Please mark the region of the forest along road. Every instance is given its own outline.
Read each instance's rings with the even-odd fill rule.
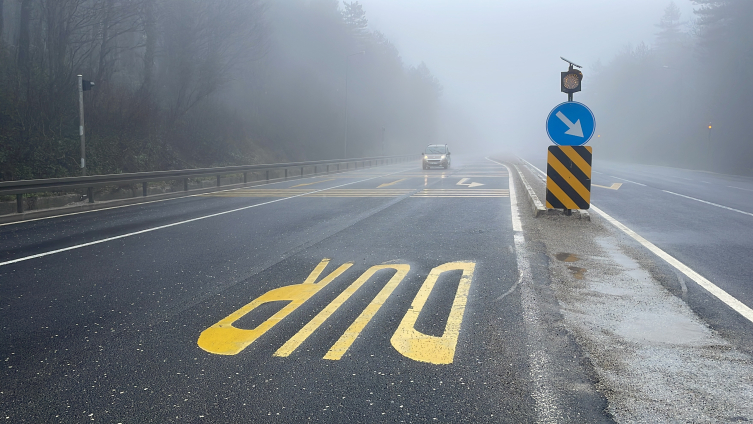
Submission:
[[[751,282],[753,249],[753,178],[666,167],[601,161],[594,155],[592,178],[591,200],[594,205],[701,275],[749,308],[753,308],[753,286]],[[678,273],[676,277],[665,283],[668,289],[680,297],[713,328],[749,353],[753,353],[753,324],[686,276]],[[541,155],[521,155],[533,172],[543,178],[546,168],[546,151]]]
[[[529,282],[548,280],[547,267],[530,261],[524,249],[516,206],[511,204],[508,168],[489,161],[455,159],[453,169],[420,171],[420,163],[387,166],[109,210],[0,226],[0,358],[3,362],[0,395],[3,417],[11,422],[76,422],[90,419],[111,422],[295,422],[500,422],[609,422],[604,398],[595,391],[587,359],[564,333],[548,331],[546,321],[556,307],[532,296]],[[552,369],[566,384],[546,385]]]

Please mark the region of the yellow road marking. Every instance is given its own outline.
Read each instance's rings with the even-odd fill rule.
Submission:
[[[315,282],[331,260],[323,259],[310,274],[303,284],[291,285],[271,290],[239,309],[202,332],[197,342],[200,348],[208,352],[223,355],[234,355],[239,353],[331,282],[354,264],[350,262],[342,265],[318,283]],[[261,305],[272,301],[290,301],[289,304],[252,330],[235,328],[232,324]]]
[[[614,183],[610,186],[609,187],[595,184],[592,184],[592,186],[604,188],[608,189],[617,190],[621,187],[622,183]]]
[[[235,190],[231,192],[205,194],[205,196],[216,197],[287,197],[293,195],[305,195],[301,197],[396,197],[411,193],[415,190],[411,189],[385,189],[381,190],[375,189],[335,189],[307,194],[308,192],[304,189],[294,189],[263,189]]]
[[[403,178],[405,179],[402,179],[388,183],[382,184],[377,187],[377,188],[381,188],[391,186],[393,185],[407,180],[407,178]]]
[[[475,262],[454,262],[442,265],[432,269],[413,301],[411,307],[404,316],[398,328],[391,338],[391,343],[396,350],[405,356],[418,361],[436,364],[448,364],[453,362],[457,342],[466,305],[469,291],[475,268]],[[415,328],[415,324],[423,307],[435,285],[438,278],[443,272],[462,270],[462,274],[445,328],[442,336],[438,337],[419,332]]]
[[[410,197],[509,197],[509,189],[425,189],[420,192],[414,194]]]
[[[300,184],[293,186],[289,187],[292,188],[306,186],[307,186],[324,182],[333,181],[336,179],[334,178],[330,179],[329,179],[308,183]]]
[[[384,265],[373,267],[377,270],[384,269],[397,269],[396,273],[389,281],[361,314],[348,328],[338,340],[330,349],[324,357],[324,359],[339,360],[357,338],[376,313],[407,274],[411,267],[406,264],[397,264],[395,265]]]
[[[283,357],[287,357],[296,349],[317,329],[365,283],[377,272],[384,269],[394,269],[398,271],[391,279],[375,299],[351,326],[335,345],[343,352],[335,358],[330,357],[326,359],[339,359],[345,351],[355,339],[362,328],[366,325],[373,315],[373,313],[363,322],[366,313],[383,293],[388,289],[387,297],[405,276],[410,269],[410,265],[398,264],[396,265],[380,265],[371,267],[344,291],[339,295],[323,310],[312,319],[305,326],[274,353],[274,356]],[[348,331],[354,332],[357,324],[361,325],[357,333],[351,333],[352,339],[347,338]]]

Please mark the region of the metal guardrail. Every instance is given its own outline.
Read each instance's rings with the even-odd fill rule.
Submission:
[[[362,168],[404,162],[416,157],[413,155],[400,155],[347,159],[250,165],[148,172],[128,173],[44,179],[9,181],[0,182],[0,195],[16,195],[17,207],[17,213],[23,213],[23,194],[56,190],[82,188],[87,188],[87,195],[89,203],[94,203],[93,188],[106,185],[142,183],[143,191],[143,197],[147,197],[147,183],[154,181],[184,180],[184,191],[188,192],[188,179],[215,175],[217,179],[217,187],[221,187],[221,176],[233,174],[243,174],[243,184],[248,184],[248,173],[256,171],[266,171],[266,180],[270,181],[270,170],[285,170],[284,178],[288,179],[288,170],[292,168],[301,168],[301,177],[305,167],[314,167],[312,175],[317,175],[319,166],[326,167],[326,172],[330,173],[330,166],[336,166],[336,171],[341,171],[341,165],[345,166],[345,170],[350,170],[350,163],[354,164],[354,169],[358,169],[360,162]]]

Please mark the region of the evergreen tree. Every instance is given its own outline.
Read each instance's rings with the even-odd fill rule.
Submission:
[[[362,37],[367,33],[368,21],[362,5],[358,1],[350,2],[343,1],[344,9],[342,13],[345,22],[350,31],[356,36]]]
[[[672,49],[678,46],[681,42],[683,35],[681,28],[682,23],[680,22],[681,14],[680,10],[674,2],[673,0],[665,9],[659,24],[656,26],[660,28],[660,30],[657,34],[657,46],[659,50],[665,50]]]

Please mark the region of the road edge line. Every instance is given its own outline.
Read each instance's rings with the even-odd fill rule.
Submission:
[[[724,303],[752,323],[753,323],[753,310],[749,307],[680,261],[664,251],[603,211],[594,205],[590,205],[592,209],[613,225],[638,242],[643,246],[695,282],[712,295]]]
[[[354,184],[401,173],[409,170],[400,171],[339,185],[337,186],[316,190],[309,192],[256,204],[207,215],[150,228],[103,239],[37,254],[6,261],[0,263],[0,267],[33,259],[73,250],[124,238],[132,236],[151,232],[188,223],[245,210],[304,196]]]
[[[535,409],[539,423],[555,423],[563,421],[561,402],[547,377],[552,375],[551,369],[552,360],[544,347],[544,331],[540,325],[541,318],[536,303],[535,289],[518,207],[514,176],[509,166],[488,158],[485,159],[503,166],[507,168],[514,242],[519,278],[516,284],[520,289],[522,316],[528,341],[527,345],[530,380],[532,384],[532,391],[531,395],[535,401]]]

